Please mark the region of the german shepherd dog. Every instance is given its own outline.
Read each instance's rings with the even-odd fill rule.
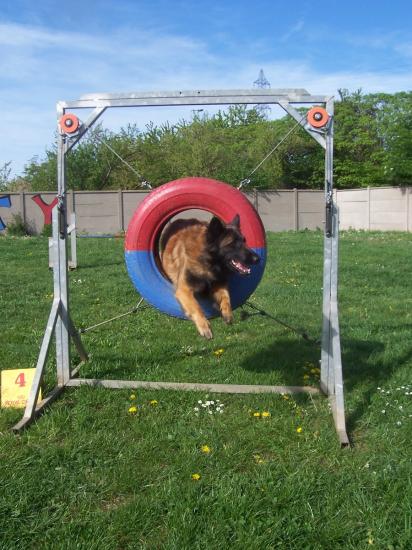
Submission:
[[[161,239],[160,256],[162,267],[164,272],[174,285],[176,298],[182,307],[187,317],[193,321],[200,335],[210,340],[213,336],[210,326],[196,298],[201,295],[210,297],[214,302],[221,313],[223,320],[227,323],[233,322],[233,317],[228,288],[228,281],[230,274],[235,273],[246,276],[251,273],[251,265],[259,263],[260,257],[246,246],[245,239],[240,230],[240,218],[237,214],[229,224],[224,224],[218,217],[213,217],[209,223],[200,221],[196,219],[179,219],[171,223],[165,230]]]

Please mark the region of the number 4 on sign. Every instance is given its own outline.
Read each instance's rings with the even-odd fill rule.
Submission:
[[[25,374],[24,372],[20,372],[16,378],[15,383],[16,384],[17,384],[21,387],[25,387],[26,383],[25,378]]]
[[[29,369],[14,369],[1,371],[1,407],[6,408],[25,408],[35,372],[34,367]],[[41,400],[41,396],[39,393],[39,400]]]

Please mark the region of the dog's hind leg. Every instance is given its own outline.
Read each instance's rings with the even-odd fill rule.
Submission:
[[[233,322],[233,315],[231,305],[229,292],[226,286],[222,285],[215,285],[212,289],[211,293],[214,300],[219,307],[222,317],[225,323],[229,324]]]
[[[210,340],[213,336],[210,325],[194,295],[192,289],[185,283],[179,283],[176,289],[175,296],[181,305],[185,313],[195,324],[200,335]]]

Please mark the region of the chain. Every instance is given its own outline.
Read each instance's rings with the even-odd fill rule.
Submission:
[[[280,146],[289,136],[301,123],[306,117],[306,113],[287,133],[280,142],[278,142],[275,146],[260,162],[251,172],[246,178],[241,181],[237,189],[241,190],[243,186],[248,185],[251,181],[251,177],[269,157],[277,150]]]
[[[95,132],[95,136],[98,141],[102,144],[106,146],[114,155],[132,171],[136,174],[140,181],[141,185],[149,189],[153,189],[150,183],[142,177],[142,175],[135,169],[125,160],[102,138],[96,133]]]

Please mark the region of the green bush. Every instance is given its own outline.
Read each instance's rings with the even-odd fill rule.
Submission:
[[[24,221],[20,214],[14,214],[12,217],[12,221],[8,222],[7,227],[7,235],[12,236],[25,236],[29,235],[29,232],[27,226]]]
[[[43,237],[51,237],[52,235],[52,224],[45,224],[40,234]]]

